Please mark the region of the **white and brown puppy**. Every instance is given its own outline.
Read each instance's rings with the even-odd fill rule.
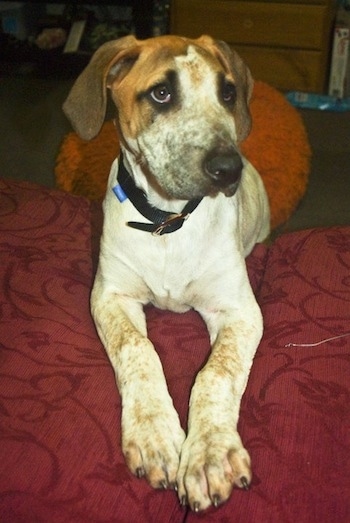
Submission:
[[[113,366],[122,400],[122,442],[124,455],[131,471],[139,477],[145,476],[154,488],[177,488],[180,501],[196,511],[227,501],[234,485],[246,489],[251,481],[250,459],[237,431],[240,404],[256,349],[262,334],[262,317],[249,283],[244,259],[256,242],[264,241],[269,231],[269,214],[267,200],[262,181],[253,167],[240,153],[239,144],[249,133],[251,125],[248,103],[252,88],[251,75],[239,56],[226,45],[207,36],[193,40],[172,35],[140,41],[131,36],[106,43],[93,56],[90,63],[77,80],[63,107],[80,137],[89,140],[99,133],[105,114],[108,88],[118,111],[116,121],[121,142],[122,158],[116,159],[112,167],[104,207],[104,223],[99,264],[91,299],[92,311],[99,334]],[[207,363],[197,376],[191,394],[187,436],[181,425],[171,399],[158,355],[148,338],[143,307],[146,303],[180,312],[193,308],[205,319],[213,349]]]

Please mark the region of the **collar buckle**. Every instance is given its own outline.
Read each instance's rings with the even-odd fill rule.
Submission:
[[[181,221],[182,222],[186,220],[190,215],[190,213],[179,213],[177,214],[172,214],[165,220],[160,224],[158,226],[152,233],[152,235],[157,236],[161,235],[165,232],[164,230],[168,227],[177,224],[177,222]],[[180,227],[182,224],[181,222],[181,225],[179,224]]]

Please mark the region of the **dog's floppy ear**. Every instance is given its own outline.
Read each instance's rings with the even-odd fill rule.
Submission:
[[[139,55],[138,46],[138,41],[132,36],[128,36],[123,38],[105,43],[95,52],[87,66],[76,80],[66,100],[63,105],[63,110],[70,121],[73,127],[80,137],[86,140],[94,138],[99,132],[101,128],[105,117],[107,102],[107,91],[106,93],[109,72],[113,66],[113,76],[115,76],[122,71],[130,68]]]
[[[240,143],[247,137],[251,129],[251,117],[249,109],[249,102],[253,88],[253,79],[249,69],[238,54],[233,50],[225,42],[215,40],[205,35],[198,39],[198,42],[208,48],[219,60],[227,72],[231,74],[235,82],[237,93],[237,99],[233,111],[235,119],[237,132],[237,139]]]
[[[250,70],[236,51],[232,50],[225,42],[217,41],[216,44],[219,51],[224,58],[235,81],[237,92],[237,99],[234,109],[237,132],[237,140],[240,142],[244,140],[249,134],[251,129],[251,117],[249,109],[249,103],[253,89],[254,82]]]

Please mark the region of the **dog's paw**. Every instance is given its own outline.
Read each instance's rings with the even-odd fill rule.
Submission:
[[[181,460],[177,478],[179,500],[182,505],[188,504],[195,512],[206,509],[211,505],[217,507],[228,499],[234,486],[248,490],[251,479],[250,458],[248,453],[244,447],[237,432],[233,433],[221,427],[218,429],[195,434],[190,433],[182,448]]]
[[[176,480],[179,463],[179,458],[182,445],[185,439],[185,434],[181,427],[177,413],[173,407],[167,409],[159,403],[159,408],[153,408],[146,402],[139,406],[137,416],[133,416],[124,410],[123,415],[123,435],[122,439],[123,451],[127,464],[132,473],[140,478],[145,477],[153,488],[177,488]]]

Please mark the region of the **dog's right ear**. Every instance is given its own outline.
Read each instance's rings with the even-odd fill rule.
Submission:
[[[75,130],[82,139],[89,140],[95,137],[99,132],[101,128],[105,117],[107,102],[108,75],[112,69],[114,77],[128,70],[139,56],[138,40],[132,36],[128,36],[123,38],[105,43],[95,52],[87,66],[76,80],[66,100],[63,105],[63,110]]]

